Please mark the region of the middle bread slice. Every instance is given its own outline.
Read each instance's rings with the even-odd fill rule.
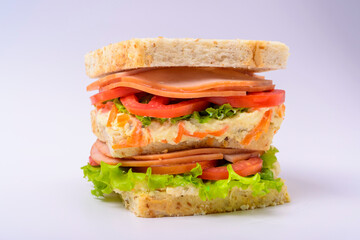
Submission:
[[[187,120],[171,121],[171,119],[162,120],[152,119],[150,124],[145,126],[134,115],[125,113],[117,112],[113,122],[109,123],[109,118],[110,112],[103,109],[94,109],[91,113],[93,131],[99,140],[106,143],[112,157],[123,158],[139,155],[150,154],[156,154],[189,149],[210,147],[215,148],[229,148],[264,151],[268,150],[272,141],[273,136],[280,127],[283,119],[283,105],[278,106],[254,109],[245,109],[231,117],[220,120],[215,119],[211,119],[205,123],[200,123],[196,118],[191,118]]]

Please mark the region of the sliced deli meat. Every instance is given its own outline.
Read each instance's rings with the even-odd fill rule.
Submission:
[[[107,145],[105,144],[107,143],[101,142],[98,138],[94,144],[95,147],[104,155],[108,157],[111,157],[112,159],[112,156]]]
[[[144,161],[131,159],[124,159],[108,157],[101,152],[97,146],[100,145],[95,143],[91,150],[90,157],[94,165],[94,162],[98,164],[104,162],[111,165],[115,165],[119,163],[124,167],[147,167],[151,166],[172,165],[190,163],[194,163],[202,161],[209,161],[223,159],[223,154],[219,153],[193,155],[177,157],[165,159],[152,160],[148,160]]]
[[[96,162],[90,157],[89,158],[89,164],[92,166],[98,166],[100,165]]]
[[[159,174],[165,173],[170,174],[178,174],[172,172],[175,171],[186,172],[191,170],[190,166],[195,167],[197,162],[204,167],[214,167],[214,160],[221,160],[225,157],[220,151],[224,150],[229,153],[234,153],[236,149],[211,149],[211,148],[187,150],[188,151],[179,151],[181,152],[157,155],[150,156],[134,156],[139,159],[128,159],[114,158],[104,155],[106,144],[97,141],[92,147],[90,155],[90,161],[91,165],[100,165],[102,161],[111,165],[115,165],[121,163],[121,167],[133,167],[135,171],[145,172],[147,167],[154,167],[155,173],[159,172]],[[226,158],[232,156],[231,160],[235,162],[259,155],[256,151],[251,153],[225,154]],[[172,170],[171,166],[178,166],[179,169]],[[245,170],[237,167],[237,170]],[[204,163],[206,162],[213,162],[210,164]],[[244,165],[249,166],[249,163]],[[146,157],[149,159],[142,159]],[[189,155],[183,155],[185,154],[191,154]],[[163,159],[161,155],[165,157]],[[204,176],[206,178],[206,172]],[[168,172],[165,171],[167,168]],[[234,166],[238,166],[238,164]]]
[[[100,89],[100,91],[103,91],[119,87],[128,87],[140,90],[154,95],[172,98],[180,98],[182,99],[195,98],[212,97],[210,96],[219,97],[239,96],[243,96],[247,95],[245,91],[234,91],[230,90],[226,91],[211,90],[195,92],[178,92],[159,89],[154,88],[144,85],[133,83],[122,82],[118,82],[110,85],[105,86]],[[269,90],[273,89],[273,87],[272,86]]]
[[[97,148],[95,144],[94,144],[91,149],[90,154],[90,158],[95,162],[100,165],[102,161],[103,162],[112,165],[116,165],[121,161],[115,158],[109,157],[101,153],[98,148]]]
[[[228,157],[225,159],[231,162],[227,158],[232,159],[241,159],[242,160],[250,158],[245,158],[245,156],[249,156],[254,157],[263,152],[261,151],[255,151],[243,149],[219,148],[198,148],[196,149],[192,149],[160,154],[142,155],[127,157],[127,159],[142,161],[155,160],[167,159],[178,158],[188,156],[192,156],[204,154],[214,154],[218,153]],[[106,143],[97,140],[94,145],[102,154],[108,157],[113,158]],[[122,160],[118,158],[114,159]]]
[[[215,96],[240,96],[245,95],[245,92],[254,92],[270,90],[274,88],[271,80],[266,80],[257,76],[237,71],[233,69],[219,68],[190,68],[181,67],[177,68],[158,68],[139,71],[131,71],[112,74],[98,80],[87,87],[87,91],[98,90],[103,91],[119,87],[129,87],[156,95],[161,96],[177,98],[195,98]]]
[[[260,157],[260,151],[254,151],[256,152],[247,153],[229,154],[224,154],[224,159],[230,162],[235,163],[239,161],[246,160],[253,157]]]
[[[234,69],[224,68],[196,68],[180,67],[178,68],[153,68],[140,71],[136,70],[111,74],[92,83],[87,88],[88,91],[96,90],[107,85],[117,82],[125,82],[136,83],[149,86],[155,88],[173,91],[191,92],[192,91],[201,91],[211,89],[218,87],[229,87],[233,90],[233,87],[260,86],[267,86],[272,85],[272,81],[252,74],[247,74]]]

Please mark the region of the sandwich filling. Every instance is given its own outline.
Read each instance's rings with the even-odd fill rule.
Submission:
[[[277,160],[275,154],[279,151],[272,146],[268,151],[261,155],[262,165],[261,171],[257,173],[244,177],[236,171],[237,167],[230,164],[224,165],[223,170],[227,172],[227,178],[219,180],[203,180],[201,177],[205,171],[198,162],[189,172],[181,174],[153,174],[150,166],[145,173],[134,172],[133,168],[125,167],[121,167],[121,163],[113,165],[102,162],[100,166],[93,166],[89,164],[83,167],[84,176],[95,185],[92,194],[96,196],[104,196],[104,194],[109,194],[114,191],[119,192],[125,191],[146,192],[154,191],[178,193],[184,194],[190,190],[196,189],[196,192],[203,201],[227,197],[230,191],[234,186],[244,190],[249,189],[254,196],[263,196],[270,192],[271,188],[280,192],[284,183],[277,175],[279,172]]]
[[[284,117],[285,105],[284,107],[285,94],[284,90],[275,90],[271,80],[249,73],[240,72],[233,69],[195,68],[157,68],[128,71],[109,75],[89,85],[87,90],[100,90],[90,98],[95,108],[91,113],[92,129],[98,139],[92,147],[88,165],[83,168],[85,176],[94,183],[95,188],[92,194],[99,196],[114,191],[142,191],[159,190],[171,187],[185,187],[190,184],[199,190],[199,195],[203,200],[226,196],[233,186],[251,190],[256,195],[264,195],[271,189],[281,190],[283,183],[277,176],[279,170],[275,155],[277,149],[270,146],[273,137],[280,127]]]

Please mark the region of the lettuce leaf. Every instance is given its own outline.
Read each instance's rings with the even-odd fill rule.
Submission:
[[[272,168],[274,163],[277,161],[277,157],[274,155],[280,151],[276,148],[272,146],[271,146],[269,150],[264,153],[261,157],[261,158],[263,161],[263,168]]]
[[[151,124],[152,118],[147,116],[143,116],[135,115],[136,118],[141,121],[141,122],[143,126],[147,126]]]
[[[141,121],[143,126],[145,127],[150,125],[152,121],[158,121],[163,124],[164,122],[170,120],[171,123],[174,124],[182,120],[188,120],[192,118],[196,119],[200,123],[205,123],[212,119],[221,120],[231,117],[237,114],[237,113],[246,112],[248,108],[235,108],[228,104],[224,104],[220,106],[218,105],[214,105],[202,111],[198,112],[196,111],[191,114],[179,117],[171,118],[159,118],[144,116],[134,115],[137,119]],[[129,112],[121,102],[118,98],[112,100],[119,112],[123,113],[130,114]],[[152,98],[146,98],[144,100],[140,100],[144,103],[147,103]]]
[[[243,112],[247,111],[247,108],[235,108],[233,107],[229,104],[224,104],[220,106],[219,105],[215,105],[204,110],[199,112],[195,112],[192,114],[194,118],[198,120],[200,124],[201,123],[205,123],[212,119],[220,120],[231,117],[238,113],[239,112]]]
[[[117,99],[112,100],[116,107],[119,112],[123,113],[130,114],[123,104],[121,102],[119,99],[120,98],[115,98]]]
[[[273,180],[274,178],[273,172],[268,168],[263,168],[260,173],[261,179],[268,180]]]
[[[179,117],[171,118],[170,119],[171,123],[174,124],[178,122],[178,121],[185,120],[189,120],[192,116],[194,114],[189,114],[187,115]]]
[[[95,167],[88,164],[82,168],[85,177],[94,184],[94,190],[92,190],[92,194],[98,197],[110,193],[115,189],[122,191],[130,191],[137,187],[147,190],[153,190],[168,187],[175,187],[191,185],[199,189],[199,196],[203,201],[218,198],[226,198],[233,187],[237,187],[243,189],[251,189],[253,196],[261,196],[267,194],[272,188],[281,191],[283,184],[280,178],[274,179],[272,172],[268,168],[264,168],[261,172],[252,176],[242,177],[235,173],[230,164],[227,167],[229,174],[229,179],[213,181],[204,181],[197,177],[202,174],[202,170],[199,164],[187,174],[167,175],[152,174],[150,167],[146,173],[138,173],[132,172],[131,168],[122,168],[119,164],[114,166],[102,162],[99,167]],[[263,155],[268,156],[275,154],[274,149],[271,149]]]
[[[283,185],[283,183],[280,178],[276,179],[262,179],[262,175],[258,173],[252,176],[246,177],[239,176],[232,168],[231,163],[227,167],[229,173],[229,177],[227,180],[209,181],[204,184],[204,186],[201,186],[199,194],[200,198],[204,201],[209,200],[216,198],[225,198],[233,187],[237,187],[244,190],[250,188],[253,196],[261,196],[265,195],[269,193],[270,189],[275,189],[280,192]]]

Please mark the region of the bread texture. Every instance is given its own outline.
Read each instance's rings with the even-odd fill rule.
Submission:
[[[178,39],[158,38],[133,39],[112,44],[91,52],[85,55],[85,61],[86,73],[89,77],[94,78],[100,77],[112,73],[132,69],[151,67],[223,67],[238,68],[253,72],[260,72],[285,68],[289,52],[288,47],[284,43],[273,41],[243,40],[238,39],[232,40],[200,39],[192,39],[190,38]]]
[[[268,151],[275,134],[279,129],[283,119],[278,112],[279,106],[269,108],[262,108],[255,111],[239,113],[231,118],[219,120],[213,120],[206,123],[200,123],[196,120],[189,120],[183,121],[185,128],[194,131],[204,132],[207,128],[216,130],[221,129],[225,126],[229,126],[226,132],[220,136],[208,136],[201,139],[189,136],[183,136],[180,142],[170,142],[177,136],[180,122],[172,123],[169,121],[161,123],[155,121],[148,126],[140,129],[141,133],[143,137],[149,136],[149,141],[147,145],[138,147],[114,149],[113,151],[112,146],[128,139],[131,135],[136,124],[131,121],[138,122],[135,117],[128,115],[130,123],[120,128],[115,124],[110,127],[107,126],[109,112],[104,112],[100,110],[93,110],[91,114],[92,130],[99,140],[107,143],[113,157],[126,157],[144,154],[156,154],[175,151],[198,148],[214,147],[221,148],[238,148],[250,150],[255,150]],[[272,117],[267,131],[264,131],[258,138],[254,138],[249,144],[242,144],[241,142],[259,123],[268,109],[272,109]],[[118,116],[127,115],[123,113],[118,113]],[[161,139],[167,139],[166,143],[162,142]]]
[[[198,190],[194,187],[177,187],[175,188],[169,187],[161,191],[139,192],[129,191],[125,192],[114,190],[120,194],[125,204],[126,208],[133,212],[136,216],[148,218],[175,216],[201,215],[252,209],[280,205],[291,201],[285,185],[283,185],[282,190],[279,192],[273,189],[267,194],[263,196],[253,196],[250,190],[244,190],[234,187],[226,198],[219,198],[211,200],[202,201],[198,195]]]

